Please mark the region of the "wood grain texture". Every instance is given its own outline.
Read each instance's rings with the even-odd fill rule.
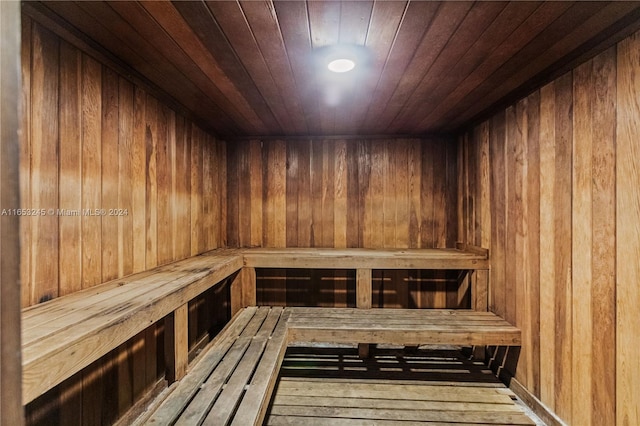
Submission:
[[[13,425],[20,426],[24,424],[24,412],[20,404],[21,396],[20,378],[22,373],[20,363],[20,347],[21,343],[20,328],[20,257],[20,224],[18,216],[3,215],[0,219],[0,232],[2,236],[0,243],[0,372],[0,425],[5,426]],[[21,32],[20,5],[16,3],[1,3],[0,8],[0,37],[2,41],[2,50],[0,54],[0,63],[2,102],[0,109],[0,179],[2,183],[0,190],[0,209],[18,208],[21,187],[20,174],[22,166],[20,160],[21,150],[19,132],[21,128],[21,75],[23,71],[19,67],[21,52]]]
[[[630,332],[639,315],[628,308],[638,296],[634,286],[627,286],[627,279],[636,275],[634,244],[637,239],[637,192],[636,147],[639,86],[637,81],[638,45],[637,34],[558,78],[489,119],[491,207],[491,310],[513,319],[522,330],[523,345],[514,374],[518,382],[565,422],[580,424],[632,424],[637,421],[638,396],[633,384]],[[484,140],[483,132],[474,127],[461,136],[460,165],[469,170],[459,173],[461,200],[482,196],[472,177],[483,161],[483,154],[474,147]],[[462,208],[459,230],[470,242],[478,223],[473,217],[474,209]]]
[[[640,106],[638,102],[640,90],[640,81],[637,71],[640,67],[640,34],[636,34],[619,44],[617,56],[617,106],[618,112],[616,126],[616,245],[616,404],[616,425],[630,425],[639,422],[640,393],[637,386],[638,376],[637,359],[634,355],[637,339],[637,331],[640,326],[640,316],[637,309],[640,297],[636,283],[640,274],[638,263],[629,260],[637,258],[640,252],[640,229],[638,229],[640,206],[637,189],[640,184],[640,166],[637,140],[640,133]]]
[[[456,166],[447,165],[452,151],[441,147],[447,140],[346,140],[306,140],[234,142],[227,159],[230,196],[227,211],[228,218],[227,235],[237,236],[251,229],[251,235],[241,241],[240,246],[287,247],[330,247],[409,248],[452,247],[456,240],[455,216],[454,175],[449,171]],[[242,191],[240,182],[244,182],[246,191]]]
[[[21,290],[25,307],[59,295],[69,295],[107,280],[141,272],[161,261],[166,263],[203,252],[206,244],[216,247],[226,243],[226,189],[226,147],[195,124],[164,105],[147,92],[25,16],[22,32],[22,91],[26,128],[21,137],[21,203],[24,208],[45,208],[46,216],[21,220],[20,226],[23,242],[21,253]],[[91,367],[28,408],[30,418],[46,412],[64,422],[72,422],[84,412],[86,419],[107,420],[122,413],[156,382],[163,356],[158,349],[159,330],[154,326]],[[203,190],[204,165],[212,172],[207,194]],[[121,382],[120,392],[105,393],[101,386],[114,386]],[[101,404],[113,404],[114,410],[101,410]],[[205,240],[204,224],[210,224]],[[208,210],[203,209],[206,198]]]

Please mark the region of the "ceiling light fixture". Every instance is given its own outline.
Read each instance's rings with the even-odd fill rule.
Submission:
[[[354,61],[349,59],[342,58],[340,59],[333,60],[326,65],[330,71],[337,73],[344,73],[350,71],[354,69],[356,65]]]

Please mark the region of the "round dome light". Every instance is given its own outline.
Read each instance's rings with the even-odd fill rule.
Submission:
[[[333,72],[338,73],[344,73],[352,70],[356,66],[355,62],[349,59],[338,59],[331,61],[328,65],[328,69]]]

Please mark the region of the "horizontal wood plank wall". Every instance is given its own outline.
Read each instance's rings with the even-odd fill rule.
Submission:
[[[457,147],[452,139],[329,140],[325,139],[277,140],[258,140],[229,143],[228,168],[228,236],[230,245],[245,247],[257,246],[274,247],[317,247],[414,248],[453,247],[457,237],[456,158]],[[306,271],[258,271],[258,304],[274,304],[328,306],[349,306],[355,282],[353,277],[346,278],[343,273],[330,274]],[[457,288],[447,283],[447,275],[427,273],[415,277],[393,271],[379,272],[374,279],[377,306],[458,307]]]
[[[20,217],[22,305],[27,306],[226,245],[226,143],[219,141],[141,89],[48,30],[27,16],[23,16],[22,35],[23,120],[25,124],[21,142],[20,177],[21,205],[11,207],[29,209],[38,216]],[[31,424],[58,418],[61,424],[109,424],[129,408],[162,377],[162,323],[151,327],[29,406],[27,419]],[[202,313],[220,304],[220,297],[205,295],[191,303],[192,346],[224,316],[225,307],[216,318]]]
[[[637,356],[640,292],[637,285],[640,230],[638,226],[638,142],[640,138],[640,34],[636,34],[538,90],[460,136],[460,170],[459,192],[462,202],[462,215],[459,222],[461,237],[474,244],[489,242],[491,250],[491,278],[490,309],[523,329],[523,343],[514,375],[527,389],[566,422],[573,424],[638,424],[640,397],[637,390],[639,365]]]

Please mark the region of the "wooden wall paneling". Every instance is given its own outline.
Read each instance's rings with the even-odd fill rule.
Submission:
[[[243,149],[239,150],[237,158],[238,175],[240,176],[237,183],[238,187],[239,217],[239,239],[238,243],[240,247],[249,247],[251,244],[251,230],[252,208],[252,202],[251,181],[253,177],[250,172],[250,150],[251,142],[243,143]]]
[[[287,247],[295,247],[298,243],[298,212],[300,207],[298,204],[298,183],[300,179],[299,172],[299,149],[300,144],[295,142],[288,142],[287,147],[287,180],[286,184],[287,214],[286,220],[287,226]]]
[[[327,247],[335,247],[334,235],[335,221],[335,160],[336,155],[335,150],[335,141],[331,140],[325,140],[322,144],[322,223],[322,246]]]
[[[265,234],[264,246],[268,247],[284,247],[286,244],[286,143],[280,139],[269,143],[267,149],[266,191],[265,212],[263,231]]]
[[[60,237],[59,266],[59,283],[60,295],[72,293],[82,288],[82,260],[81,215],[74,212],[80,212],[82,208],[82,193],[78,190],[82,183],[82,160],[81,129],[78,125],[81,121],[81,104],[82,100],[81,89],[82,60],[80,52],[67,43],[63,42],[60,45],[60,106],[60,134],[59,139],[60,143],[59,188],[59,203],[58,207],[60,211],[68,211],[71,215],[59,214],[59,233]]]
[[[311,178],[312,174],[311,170],[312,152],[312,144],[311,140],[303,140],[294,142],[296,145],[295,152],[297,153],[298,165],[297,200],[291,200],[297,203],[298,208],[297,227],[297,238],[296,247],[312,247],[312,228],[313,224],[312,207],[312,183]]]
[[[179,259],[185,258],[190,256],[191,244],[191,190],[191,142],[191,127],[190,122],[181,116],[176,116],[176,166],[175,170],[176,214],[174,225],[174,233],[176,240],[174,258]]]
[[[588,62],[574,70],[573,161],[572,206],[572,275],[573,289],[572,294],[573,308],[573,340],[572,344],[574,349],[572,371],[573,394],[572,403],[572,421],[581,424],[592,424],[590,398],[592,394],[592,355],[593,327],[591,287],[592,283],[592,250],[593,246],[592,209],[593,137],[592,130],[593,124],[591,115],[592,103],[590,93],[593,88],[592,71],[592,63]]]
[[[114,362],[117,373],[116,378],[116,386],[117,392],[112,392],[117,399],[117,404],[113,404],[118,408],[114,410],[117,414],[116,419],[124,414],[132,406],[135,401],[133,391],[133,377],[131,352],[132,342],[125,342],[118,347],[115,351]]]
[[[616,226],[614,220],[616,213],[616,154],[615,149],[616,137],[616,53],[613,47],[593,59],[593,78],[594,88],[591,92],[592,100],[593,133],[592,184],[592,238],[593,244],[592,271],[592,305],[591,309],[593,321],[592,362],[592,419],[594,424],[615,424],[615,365],[610,361],[616,357],[615,343],[616,257],[614,248],[616,244]]]
[[[203,251],[204,249],[202,230],[202,226],[203,204],[202,200],[203,174],[203,154],[202,141],[199,130],[196,125],[192,123],[191,144],[191,162],[190,166],[191,172],[191,180],[190,178],[191,187],[191,256]],[[238,204],[230,200],[229,209]],[[238,216],[230,214],[229,217],[235,220]],[[231,180],[233,175],[230,172],[229,176]],[[232,197],[233,191],[228,194]],[[226,184],[230,185],[231,181]]]
[[[20,220],[17,216],[1,215],[0,220],[0,232],[2,236],[0,243],[0,410],[0,426],[20,426],[24,424],[24,411],[21,405],[21,378],[22,374],[20,348],[21,344],[20,311],[20,257]],[[22,71],[19,66],[21,55],[21,37],[20,4],[16,2],[5,2],[0,5],[0,36],[2,48],[0,55],[0,71],[2,78],[0,85],[2,100],[0,107],[0,180],[2,184],[0,191],[0,209],[8,209],[19,208],[21,184],[20,178],[21,166],[20,131],[25,131],[21,117],[21,75]]]
[[[102,69],[100,64],[87,56],[83,55],[82,72],[82,199],[83,209],[93,210],[101,208],[101,176],[102,172],[101,145],[102,101],[101,103]],[[101,217],[88,215],[82,217],[82,287],[86,288],[101,283],[102,273],[101,236]]]
[[[260,246],[262,242],[262,237],[263,233],[262,226],[263,203],[262,200],[263,186],[261,166],[262,154],[262,142],[258,140],[253,140],[250,144],[249,149],[250,153],[249,160],[250,198],[251,223],[250,227],[251,231],[250,246]],[[218,160],[223,162],[223,157]],[[289,231],[287,226],[287,232]]]
[[[19,169],[20,198],[23,206],[33,206],[31,191],[31,85],[32,47],[33,20],[21,13],[21,79],[22,83],[21,100],[21,120],[20,127],[22,131],[20,142]],[[31,220],[19,220],[21,238],[20,261],[21,301],[21,307],[29,306],[31,302],[31,253],[32,247]]]
[[[517,137],[516,108],[512,106],[506,109],[506,210],[506,238],[505,242],[506,252],[512,255],[516,250],[516,214],[515,210],[516,188],[515,182],[516,170],[516,161]],[[516,300],[516,291],[515,287],[517,276],[516,266],[514,261],[510,261],[506,262],[505,281],[507,284],[505,298],[505,319],[513,324],[517,324],[516,314],[519,307]]]
[[[217,177],[217,172],[214,165],[215,155],[215,141],[203,132],[201,130],[203,163],[202,180],[203,184],[202,189],[203,218],[202,223],[202,237],[205,251],[215,248],[217,244],[216,231],[217,223],[214,223],[213,217],[214,211],[217,207],[216,202],[216,197],[214,191],[214,181]]]
[[[420,190],[421,186],[420,173],[422,145],[420,141],[413,140],[408,143],[408,168],[407,172],[408,198],[408,218],[407,222],[408,230],[408,235],[407,244],[409,248],[420,248],[420,218],[419,214],[421,210],[421,195]]]
[[[130,342],[129,352],[131,357],[129,364],[131,377],[131,392],[132,402],[138,401],[144,394],[147,387],[151,384],[146,381],[146,335],[147,335],[146,331],[142,331],[132,338]]]
[[[240,174],[240,169],[239,152],[244,149],[243,143],[239,142],[231,145],[229,150],[230,154],[227,179],[228,195],[228,215],[229,219],[227,232],[229,240],[229,244],[234,247],[240,247],[240,236],[239,238],[240,228],[239,223],[241,214],[240,209],[240,200],[239,183],[241,179],[246,178]],[[194,182],[191,184],[193,189]],[[193,197],[192,202],[193,205]]]
[[[310,247],[323,247],[323,227],[324,223],[323,210],[324,193],[323,182],[323,161],[322,140],[311,144],[310,159],[310,186],[311,190],[310,195],[311,219]]]
[[[133,174],[134,100],[134,89],[132,84],[125,79],[119,78],[119,107],[120,111],[118,129],[118,165],[119,171],[117,208],[116,217],[118,224],[118,276],[122,277],[132,274],[134,269],[134,242],[133,223],[132,192],[134,184]]]
[[[513,219],[515,232],[514,237],[515,258],[514,265],[515,312],[516,324],[522,329],[522,340],[527,343],[523,346],[516,374],[516,378],[526,386],[530,385],[527,381],[530,376],[531,360],[531,330],[528,322],[531,310],[528,278],[529,258],[528,236],[529,204],[527,189],[529,172],[528,161],[528,118],[527,114],[529,99],[525,97],[515,105],[515,121],[511,123],[514,128],[515,139],[513,144],[514,178],[510,183],[513,188],[511,193],[514,197],[511,206],[511,215]]]
[[[421,219],[420,222],[420,248],[429,248],[434,247],[435,242],[433,237],[435,225],[433,220],[435,213],[435,190],[434,181],[435,177],[434,164],[432,154],[434,141],[429,140],[423,142],[421,156],[421,167],[420,190],[421,197],[420,204]],[[457,202],[457,216],[462,218],[460,209],[463,203]],[[458,148],[458,156],[463,151]],[[465,170],[463,166],[457,170]],[[460,237],[465,233],[459,232]]]
[[[527,320],[531,340],[530,350],[527,354],[529,367],[528,372],[528,379],[529,387],[535,394],[539,396],[540,360],[540,249],[539,243],[540,225],[540,91],[534,91],[528,98],[527,125],[527,188],[527,242],[528,264],[526,282],[526,294],[528,298]]]
[[[347,142],[347,157],[346,164],[348,165],[347,170],[347,200],[346,215],[347,232],[346,241],[347,247],[359,247],[361,239],[362,226],[360,222],[361,214],[364,206],[361,204],[360,173],[361,164],[358,155],[361,146],[359,141],[351,140]]]
[[[133,273],[145,271],[146,265],[146,182],[147,177],[146,172],[146,93],[138,87],[134,87],[133,122],[133,136],[131,150],[131,210],[130,214],[132,218],[133,258]]]
[[[382,210],[382,247],[393,247],[395,243],[396,231],[396,202],[399,195],[397,188],[396,176],[397,174],[396,165],[394,158],[396,151],[395,141],[391,140],[384,140],[382,159],[383,162],[381,192],[383,209]]]
[[[371,140],[371,171],[369,177],[369,183],[367,197],[367,204],[370,205],[370,215],[364,241],[365,247],[372,248],[380,248],[384,247],[384,189],[385,173],[387,169],[387,159],[385,148],[385,142],[382,140]]]
[[[119,114],[118,133],[118,199],[116,205],[117,210],[115,218],[117,222],[118,250],[118,278],[133,273],[133,226],[132,215],[132,148],[134,109],[133,98],[133,88],[132,84],[120,77],[118,83]],[[132,342],[125,342],[116,351],[115,362],[117,369],[117,380],[118,414],[123,414],[134,402],[132,360]]]
[[[95,207],[101,210],[102,249],[102,282],[114,279],[118,276],[118,221],[116,216],[109,215],[109,210],[117,208],[118,196],[118,179],[119,174],[118,163],[118,134],[119,116],[118,77],[116,73],[108,68],[103,67],[102,80],[102,128],[101,146],[102,172],[102,184],[101,203]]]
[[[456,243],[460,240],[457,233],[457,228],[456,224],[458,220],[456,213],[457,209],[456,204],[457,199],[456,192],[451,189],[456,187],[457,177],[457,164],[455,160],[457,156],[457,147],[451,138],[440,138],[441,143],[444,143],[446,148],[446,157],[444,161],[446,166],[446,200],[447,206],[446,210],[447,214],[446,221],[447,221],[446,242],[446,247],[454,247]]]
[[[227,201],[228,197],[226,184],[227,168],[227,143],[221,140],[218,140],[217,148],[217,162],[218,174],[217,189],[219,193],[219,209],[217,210],[219,226],[218,247],[227,247],[228,245],[226,233],[227,227]]]
[[[158,142],[158,126],[157,124],[159,112],[158,100],[148,95],[147,96],[145,108],[146,130],[145,142],[146,150],[146,258],[146,269],[152,268],[158,265],[157,239],[158,217],[158,212],[157,210],[158,202],[157,160]]]
[[[58,206],[58,184],[59,180],[58,169],[58,137],[59,125],[58,121],[59,91],[59,41],[53,34],[38,24],[35,24],[32,39],[33,46],[32,50],[31,101],[31,169],[32,177],[31,184],[33,208],[46,210],[45,214],[31,217],[32,236],[31,289],[31,303],[42,301],[58,296],[58,262],[44,262],[43,259],[58,259],[59,231],[58,218],[54,211]]]
[[[540,341],[545,343],[540,348],[540,399],[551,409],[555,409],[554,383],[555,375],[555,260],[554,241],[556,237],[554,222],[555,209],[554,202],[554,196],[556,188],[555,177],[555,163],[556,159],[555,144],[555,84],[551,83],[540,89],[540,216],[540,235],[539,239],[540,251],[540,268],[539,272],[540,284]]]
[[[409,158],[410,144],[414,141],[402,140],[398,140],[393,143],[397,146],[390,160],[395,162],[396,199],[395,202],[395,235],[394,248],[408,248],[410,240],[409,232],[410,220],[410,194],[409,179],[410,165]],[[390,178],[395,177],[392,174]]]
[[[433,183],[432,212],[431,222],[433,223],[431,241],[429,247],[446,247],[447,241],[447,219],[450,207],[447,202],[448,175],[446,167],[447,153],[447,148],[438,138],[431,143],[431,148],[428,155],[431,157],[429,166],[433,171]],[[435,279],[434,308],[444,308],[452,305],[447,301],[448,295],[446,277],[447,271],[434,271],[433,275]]]
[[[169,130],[170,112],[162,103],[158,103],[157,117],[156,148],[156,168],[157,202],[155,208],[157,216],[157,261],[159,265],[165,264],[171,261],[172,256],[173,242],[171,212],[172,214],[171,189],[172,178],[171,169],[172,148],[170,144]]]
[[[82,421],[86,424],[102,424],[102,413],[104,393],[104,377],[106,374],[106,356],[93,363],[82,371],[82,378],[83,382],[82,389],[82,403],[80,408],[82,411]]]
[[[348,209],[348,168],[353,165],[348,163],[347,154],[347,146],[348,142],[345,140],[335,140],[334,157],[328,161],[333,161],[334,177],[335,178],[333,191],[334,203],[334,220],[333,239],[335,248],[347,248],[348,221],[347,213]],[[346,287],[344,287],[345,304],[346,302]]]
[[[504,316],[506,311],[506,250],[505,246],[506,238],[506,140],[505,135],[506,117],[505,113],[500,113],[491,118],[490,125],[490,156],[491,172],[490,181],[491,187],[490,191],[491,207],[491,234],[490,257],[491,261],[490,282],[490,292],[489,309],[499,315]]]
[[[359,141],[358,145],[358,149],[356,153],[356,160],[358,163],[358,204],[359,208],[358,219],[359,226],[358,243],[358,247],[370,247],[370,235],[372,232],[372,204],[371,195],[372,164],[373,160],[372,153],[371,144],[366,141]]]
[[[637,308],[640,304],[640,292],[637,285],[640,275],[640,264],[631,260],[640,258],[640,232],[637,226],[640,221],[640,197],[638,191],[640,184],[640,154],[637,143],[640,132],[640,104],[637,97],[640,92],[640,77],[637,72],[640,67],[640,34],[636,34],[618,44],[617,59],[616,101],[618,109],[616,135],[616,269],[616,425],[636,424],[640,422],[640,390],[637,385],[640,378],[637,356],[637,332],[640,327],[640,316]]]
[[[333,140],[325,140],[322,144],[322,232],[322,247],[335,247],[335,242],[334,238],[336,217],[335,204],[335,170],[336,142]],[[327,270],[321,276],[321,282],[317,283],[320,291],[319,298],[322,302],[323,306],[327,306],[331,307],[335,306],[335,270]]]
[[[571,253],[572,229],[571,220],[572,174],[571,170],[573,152],[572,148],[573,132],[572,120],[573,112],[573,78],[570,72],[555,81],[555,148],[556,152],[554,205],[555,211],[554,227],[556,235],[554,247],[555,261],[555,317],[556,327],[555,336],[556,340],[555,393],[557,414],[567,421],[571,421],[572,370],[571,366],[572,348],[572,308]]]
[[[63,382],[59,386],[59,418],[60,424],[82,424],[82,410],[77,409],[82,406],[82,373],[75,375]]]
[[[467,241],[468,222],[470,215],[466,208],[467,204],[466,200],[468,192],[468,179],[466,173],[468,172],[468,168],[466,164],[466,151],[469,146],[467,133],[459,136],[457,142],[458,149],[456,161],[458,165],[457,174],[458,181],[457,190],[457,209],[458,223],[457,225],[460,241]]]

